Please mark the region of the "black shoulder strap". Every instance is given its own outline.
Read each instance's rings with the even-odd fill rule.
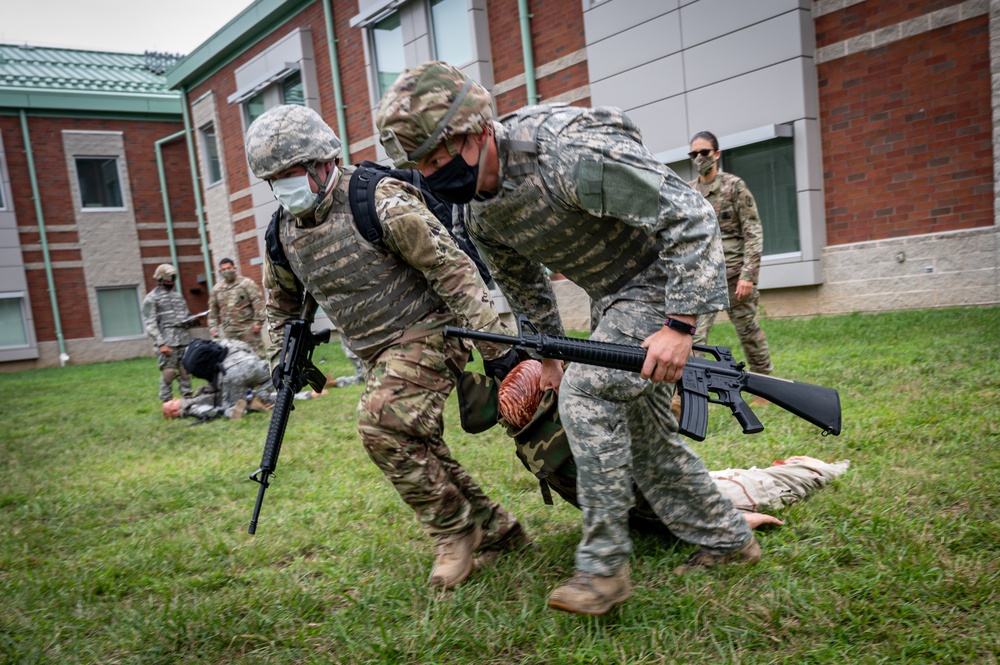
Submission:
[[[437,198],[430,189],[421,173],[414,169],[395,169],[372,161],[362,161],[356,168],[348,185],[348,198],[355,223],[363,237],[376,246],[384,249],[382,229],[377,217],[374,200],[375,189],[381,178],[390,177],[408,183],[420,191],[426,206],[448,231],[461,249],[473,260],[485,283],[489,283],[491,279],[488,269],[474,246],[467,239],[455,234],[451,205]]]
[[[273,214],[265,233],[265,248],[268,256],[272,264],[285,268],[290,270],[290,265],[280,240],[279,225],[283,210],[280,204]]]

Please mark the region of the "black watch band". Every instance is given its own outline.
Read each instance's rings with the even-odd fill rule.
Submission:
[[[682,333],[686,333],[694,336],[696,332],[696,327],[683,321],[669,317],[667,317],[664,322],[665,326]]]

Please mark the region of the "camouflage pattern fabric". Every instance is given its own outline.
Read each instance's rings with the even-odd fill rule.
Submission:
[[[142,312],[144,327],[147,334],[153,341],[157,354],[158,367],[161,373],[158,397],[162,401],[168,401],[173,398],[173,381],[177,379],[179,390],[183,396],[188,397],[192,395],[191,379],[181,361],[185,348],[192,338],[189,329],[182,321],[190,316],[189,309],[183,297],[174,289],[168,290],[158,285],[145,296],[142,306]],[[159,349],[163,346],[171,347],[171,352],[168,356]]]
[[[769,375],[774,371],[766,335],[757,321],[759,298],[759,290],[754,286],[750,295],[742,300],[738,300],[736,294],[737,279],[731,279],[728,284],[729,288],[729,297],[731,306],[726,310],[733,324],[751,372]],[[717,313],[713,312],[709,314],[699,315],[696,321],[697,332],[694,337],[694,344],[706,344]]]
[[[591,339],[637,345],[661,327],[666,314],[697,314],[720,310],[726,305],[724,258],[715,215],[707,202],[646,150],[633,123],[607,112],[592,114],[557,107],[540,111],[550,115],[535,134],[535,154],[527,162],[514,150],[525,135],[518,129],[524,115],[537,118],[537,110],[509,116],[495,125],[501,164],[497,196],[473,203],[468,229],[484,253],[492,272],[517,314],[525,314],[547,333],[561,333],[561,325],[543,265],[573,273],[573,261],[584,263],[615,241],[611,228],[639,229],[659,243],[659,259],[608,293],[600,289],[591,294],[601,318]],[[702,462],[677,434],[677,423],[668,409],[674,386],[646,382],[636,374],[574,364],[567,371],[560,388],[561,416],[578,472],[577,490],[583,517],[583,536],[575,554],[578,571],[609,576],[624,566],[631,551],[627,516],[635,501],[633,479],[660,519],[681,538],[711,553],[729,553],[744,547],[752,537],[745,521],[713,485]],[[585,227],[590,251],[558,254],[564,265],[549,264],[566,243],[579,243],[578,235]],[[542,235],[552,249],[547,257],[529,239]],[[521,215],[505,201],[512,194],[524,203]],[[502,233],[492,211],[503,210]],[[551,199],[544,208],[530,203],[534,200]],[[515,160],[522,166],[516,171],[504,169]],[[571,224],[583,210],[587,217]]]
[[[712,205],[719,223],[727,270],[727,279],[736,278],[757,283],[763,246],[763,236],[762,225],[753,196],[743,180],[737,176],[720,170],[713,182],[705,184],[696,179],[689,183]]]
[[[493,116],[492,100],[488,92],[481,85],[465,76],[460,70],[444,62],[436,61],[405,70],[382,98],[376,117],[381,141],[389,156],[398,167],[406,166],[431,153],[438,145],[459,135],[481,133]],[[452,155],[457,154],[457,148],[451,146]]]
[[[485,550],[498,543],[517,523],[516,519],[486,495],[470,475],[453,457],[443,438],[443,410],[447,398],[454,387],[455,377],[449,366],[464,367],[469,353],[460,340],[434,335],[389,348],[371,362],[366,385],[357,409],[360,434],[366,451],[407,504],[411,506],[424,529],[432,537],[463,533],[476,522],[483,528],[484,536],[480,550]]]
[[[460,534],[478,522],[486,532],[480,550],[503,546],[501,542],[518,523],[516,519],[487,497],[464,468],[452,456],[443,439],[443,405],[456,380],[445,359],[464,367],[470,348],[463,340],[443,338],[443,326],[456,325],[498,333],[506,332],[476,267],[409,185],[387,177],[378,183],[375,201],[386,250],[371,248],[367,251],[388,253],[406,265],[412,274],[407,284],[391,282],[385,277],[370,284],[345,286],[335,275],[349,277],[368,268],[371,261],[368,253],[345,258],[328,280],[306,287],[319,269],[329,265],[329,253],[299,254],[288,243],[338,223],[333,217],[349,210],[346,199],[334,201],[335,193],[347,190],[338,182],[317,209],[318,218],[309,224],[286,223],[283,239],[291,270],[281,267],[265,254],[264,283],[267,294],[267,313],[272,343],[280,349],[285,320],[300,316],[308,294],[316,300],[338,328],[348,334],[352,348],[367,364],[366,383],[357,411],[359,432],[370,457],[413,510],[429,536]],[[399,288],[416,283],[429,292],[438,304],[433,311],[383,343],[366,347],[355,346],[359,339],[372,338],[365,326],[379,324],[364,307],[365,295],[391,297]],[[485,358],[495,358],[507,350],[502,345],[481,345],[480,350]],[[359,236],[351,218],[344,218],[343,232]],[[409,313],[396,310],[397,321]],[[343,293],[346,288],[370,290]]]
[[[222,339],[217,342],[229,351],[222,363],[222,372],[219,376],[217,393],[208,386],[200,389],[197,396],[183,400],[181,404],[181,416],[206,418],[218,415],[230,416],[237,401],[249,397],[257,397],[265,404],[274,404],[276,396],[276,392],[271,381],[269,367],[267,361],[257,355],[251,346],[239,340],[231,339]]]
[[[637,127],[618,110],[557,107],[529,108],[495,123],[501,168],[499,192],[491,199],[473,202],[466,229],[480,247],[494,277],[516,314],[527,314],[543,333],[562,334],[560,321],[545,266],[563,273],[588,292],[592,299],[627,299],[659,304],[665,314],[699,314],[722,309],[726,303],[722,248],[714,215],[707,202],[643,146]],[[655,240],[659,258],[646,266],[634,264],[634,253],[612,255],[614,247],[633,247],[634,243],[626,241],[636,230]],[[515,147],[534,133],[537,153],[528,159]],[[517,174],[507,167],[518,163]]]
[[[733,324],[751,370],[758,373],[770,374],[773,370],[766,336],[757,321],[759,294],[757,287],[763,243],[762,225],[753,196],[742,179],[732,174],[720,171],[711,183],[702,183],[696,179],[690,183],[712,205],[719,223],[726,260],[729,297],[728,315]],[[713,312],[699,316],[696,323],[697,331],[694,342],[698,344],[706,344],[717,314]],[[736,298],[736,285],[739,280],[749,281],[754,284],[751,294],[741,301]]]
[[[260,179],[267,180],[297,165],[336,160],[341,155],[341,141],[332,130],[315,111],[305,106],[285,104],[270,109],[256,119],[247,130],[245,148],[251,170]]]
[[[258,356],[264,357],[265,353],[264,344],[261,332],[265,323],[264,297],[260,287],[251,279],[245,276],[239,276],[232,282],[222,279],[215,284],[211,293],[208,323],[211,330],[220,332],[225,338],[238,339],[248,344]],[[252,331],[254,326],[260,326],[257,332]]]
[[[703,463],[677,433],[677,422],[669,408],[674,384],[653,383],[642,379],[638,374],[575,363],[566,370],[560,389],[560,414],[578,470],[578,498],[584,520],[583,536],[576,553],[576,569],[600,575],[611,575],[625,564],[632,548],[628,532],[628,514],[635,502],[632,480],[663,523],[680,538],[716,555],[740,550],[752,537],[749,527],[727,498],[719,494]],[[592,340],[637,346],[663,324],[657,309],[645,303],[620,301],[605,309],[598,325],[591,335]]]

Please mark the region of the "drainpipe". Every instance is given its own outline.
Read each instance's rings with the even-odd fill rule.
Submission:
[[[199,228],[208,292],[211,293],[213,286],[213,277],[206,230],[206,224],[200,189],[200,178],[195,156],[195,151],[192,126],[188,106],[188,100],[187,89],[182,86],[181,91],[182,111],[187,143]]]
[[[56,335],[58,344],[60,365],[64,367],[70,359],[68,355],[61,325],[61,320],[56,292],[52,267],[49,251],[39,189],[25,110],[20,108],[20,119],[26,154],[29,176],[39,230],[44,261],[47,283]]]
[[[164,212],[172,263],[177,275],[178,287],[180,291],[181,282],[179,266],[175,241],[166,180],[162,154],[162,145],[186,134],[183,130],[174,134],[156,141],[155,144],[155,151],[160,185],[163,202]]]
[[[347,133],[347,123],[344,108],[342,86],[340,76],[333,19],[333,10],[331,0],[323,0],[324,16],[326,27],[328,49],[331,66],[336,108],[338,125],[338,134],[342,144],[341,159],[345,165],[350,165],[350,152]]]
[[[536,90],[536,80],[531,39],[531,16],[528,6],[528,0],[518,0],[518,5],[524,66],[525,70],[525,82],[528,105],[536,105],[539,100]]]

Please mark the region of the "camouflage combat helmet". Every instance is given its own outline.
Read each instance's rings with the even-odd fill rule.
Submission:
[[[247,130],[245,145],[249,165],[255,176],[263,180],[268,180],[296,165],[332,161],[341,155],[341,141],[318,113],[307,107],[296,105],[280,105],[268,110],[254,121]]]
[[[376,117],[379,139],[388,155],[398,167],[411,166],[434,151],[439,145],[455,136],[481,133],[493,118],[492,98],[487,90],[460,70],[444,62],[437,61],[426,63],[403,72],[384,95]]]
[[[176,276],[176,271],[172,264],[160,264],[155,268],[153,275],[154,280],[159,281],[172,281]]]

